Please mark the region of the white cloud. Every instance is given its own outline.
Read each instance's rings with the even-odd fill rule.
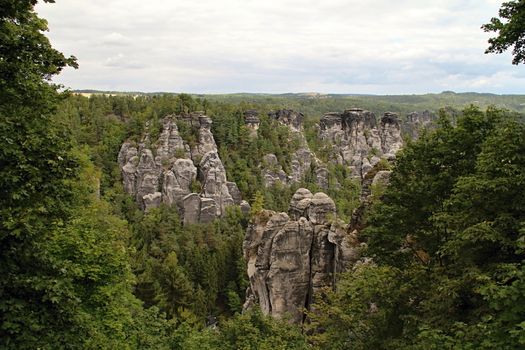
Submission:
[[[105,35],[101,38],[101,42],[104,44],[112,46],[126,46],[131,44],[131,39],[117,32],[112,32],[106,35]]]
[[[115,55],[107,58],[104,63],[105,66],[116,68],[133,69],[138,69],[145,68],[148,66],[147,65],[136,60],[128,58],[127,56],[121,53],[119,53]]]
[[[78,57],[80,69],[74,72],[68,71],[57,80],[73,88],[87,88],[156,91],[218,92],[278,92],[303,91],[377,93],[420,93],[447,90],[462,91],[476,89],[481,91],[525,93],[524,66],[511,66],[509,55],[483,55],[489,35],[480,30],[481,25],[497,14],[499,2],[491,0],[444,0],[437,2],[414,0],[300,0],[281,0],[277,2],[260,0],[104,0],[77,0],[37,6],[39,13],[49,21],[52,41],[58,49]],[[489,77],[498,77],[503,72],[513,72],[508,84],[483,83]]]

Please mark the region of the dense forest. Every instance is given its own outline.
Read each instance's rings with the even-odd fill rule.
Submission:
[[[36,1],[0,1],[0,142],[0,347],[7,349],[519,349],[525,347],[525,132],[523,97],[445,93],[428,96],[319,96],[143,94],[93,94],[89,97],[67,91],[49,80],[67,66],[76,67],[76,57],[67,57],[53,48],[43,33],[48,26],[33,10]],[[262,208],[285,212],[296,189],[303,187],[315,192],[321,190],[311,173],[295,184],[266,186],[260,170],[261,159],[270,152],[287,173],[300,142],[295,134],[268,115],[270,111],[289,107],[305,114],[304,136],[309,146],[328,167],[328,186],[322,189],[335,201],[338,217],[348,222],[360,204],[361,184],[344,165],[331,163],[330,146],[317,138],[318,122],[323,113],[357,106],[374,111],[394,111],[403,116],[415,110],[429,110],[436,116],[433,128],[422,131],[417,140],[408,140],[393,162],[379,162],[377,168],[392,170],[389,187],[376,190],[364,214],[366,224],[359,234],[362,245],[360,262],[338,276],[337,287],[323,289],[305,315],[306,323],[299,325],[264,315],[259,309],[242,310],[248,283],[242,244],[247,229]],[[139,140],[147,129],[152,138],[159,135],[165,115],[184,115],[201,110],[213,119],[212,132],[229,179],[235,181],[243,198],[252,205],[249,214],[234,206],[214,222],[183,225],[177,207],[164,205],[144,211],[124,189],[117,157],[125,140]],[[244,112],[257,109],[260,119],[257,138],[250,137],[244,122]],[[197,141],[194,130],[180,123],[179,132],[189,143]]]

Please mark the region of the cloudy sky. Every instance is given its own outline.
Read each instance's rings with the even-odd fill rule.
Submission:
[[[525,94],[525,65],[512,66],[510,54],[484,55],[489,35],[479,28],[497,13],[502,1],[488,0],[207,0],[57,0],[56,4],[41,4],[37,6],[38,13],[49,21],[51,43],[66,54],[76,56],[80,65],[78,70],[68,69],[56,80],[70,88],[131,91],[158,91],[204,93],[264,92],[270,93],[301,92],[396,94],[439,92],[443,90]]]

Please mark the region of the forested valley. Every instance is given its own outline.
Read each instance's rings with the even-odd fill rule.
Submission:
[[[89,97],[64,89],[49,79],[77,61],[55,50],[43,33],[47,25],[32,9],[36,1],[0,1],[0,349],[521,349],[525,347],[525,135],[522,95],[483,97],[446,92],[432,97],[244,96],[245,95],[137,94],[91,92]],[[271,283],[295,275],[287,251],[265,252],[278,247],[278,236],[286,242],[295,241],[282,227],[311,225],[314,238],[306,254],[310,279],[300,306],[294,305],[299,321],[286,313],[276,316],[275,294],[287,288]],[[276,274],[266,279],[271,308],[266,310],[252,269],[263,269],[260,260],[249,266],[251,255],[269,254],[269,269]],[[312,270],[317,255],[329,254],[329,264],[316,281]],[[272,219],[287,217],[269,239]],[[195,219],[190,219],[188,201],[198,199]],[[176,165],[185,160],[189,175],[178,175]],[[318,231],[326,228],[326,237],[315,244]],[[177,176],[176,192],[167,178]],[[261,234],[251,247],[250,234]]]

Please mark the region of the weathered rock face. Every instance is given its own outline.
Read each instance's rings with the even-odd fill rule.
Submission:
[[[199,140],[198,144],[192,149],[192,160],[199,156],[203,157],[206,153],[211,152],[217,152],[217,148],[211,129],[212,120],[208,117],[203,115],[199,115],[198,118],[200,127],[198,132]]]
[[[383,158],[390,159],[395,158],[395,153],[402,147],[403,143],[401,136],[401,130],[397,115],[387,112],[378,123],[374,113],[356,108],[346,110],[342,113],[327,113],[321,119],[320,124],[319,137],[333,144],[335,154],[334,161],[340,164],[347,165],[355,176],[362,178]]]
[[[317,162],[315,156],[311,151],[308,146],[305,140],[301,144],[300,148],[292,155],[291,167],[290,182],[294,183],[298,183],[302,180],[306,173],[310,171],[312,165],[316,166]]]
[[[190,186],[196,179],[197,173],[197,169],[194,165],[191,159],[177,159],[174,163],[171,169],[164,172],[164,179],[162,188],[163,192],[163,202],[169,205],[177,204],[181,206],[183,198],[191,192]]]
[[[284,110],[279,110],[272,112],[268,114],[270,118],[272,118],[276,120],[280,123],[289,127],[292,131],[299,132],[303,130],[303,124],[304,114],[291,110],[283,109]]]
[[[146,211],[150,208],[158,207],[160,205],[162,194],[159,192],[153,192],[155,193],[150,193],[146,194],[142,197],[145,208]]]
[[[235,205],[240,205],[242,201],[242,196],[240,191],[235,182],[226,182],[226,184],[229,194],[230,194]]]
[[[136,193],[136,174],[139,161],[139,158],[137,154],[137,148],[130,143],[124,143],[119,153],[118,158],[118,163],[122,171],[123,181],[124,188],[126,192],[132,194]]]
[[[401,149],[403,145],[403,141],[401,135],[401,130],[399,121],[397,115],[393,113],[386,112],[381,119],[379,127],[379,134],[381,142],[381,151],[384,157],[388,159],[395,159],[395,154]]]
[[[242,199],[239,191],[235,183],[227,181],[226,172],[217,152],[217,147],[210,129],[212,119],[200,113],[190,115],[178,116],[168,116],[163,119],[163,126],[158,139],[152,143],[148,131],[139,146],[127,141],[122,146],[117,159],[122,171],[124,186],[126,192],[134,196],[140,207],[146,210],[159,206],[161,202],[170,205],[177,205],[186,223],[209,222],[224,213],[226,207],[233,204],[240,204]],[[188,123],[190,127],[198,128],[198,142],[191,148],[180,135],[177,126],[178,120]],[[192,193],[194,187],[198,187],[199,183],[202,189],[200,193]]]
[[[262,173],[264,181],[266,187],[270,187],[277,183],[287,185],[301,182],[307,173],[313,170],[318,184],[322,189],[328,189],[328,172],[322,163],[310,149],[303,133],[303,126],[304,114],[290,110],[278,110],[268,114],[270,118],[289,128],[293,137],[299,141],[299,147],[291,156],[289,175],[283,170],[274,154],[269,154],[264,157],[262,164]],[[245,124],[250,127],[249,121],[253,117],[254,110],[245,112]]]
[[[245,124],[249,130],[250,132],[250,136],[252,137],[256,137],[257,135],[257,130],[259,129],[260,121],[258,112],[255,110],[248,110],[244,112],[244,116]]]
[[[322,164],[320,160],[316,158],[314,153],[310,151],[305,141],[300,147],[300,148],[292,154],[290,173],[289,175],[284,171],[277,158],[274,154],[268,154],[263,157],[262,168],[262,173],[265,186],[270,187],[278,183],[285,185],[302,182],[306,174],[314,169],[317,184],[324,189],[328,189],[328,180],[329,174],[327,169]]]
[[[201,200],[200,196],[196,193],[190,193],[183,198],[183,206],[184,220],[184,224],[190,224],[194,223],[199,222],[201,207]]]
[[[268,154],[263,157],[262,167],[263,166],[262,172],[264,183],[266,187],[270,187],[274,185],[278,182],[284,184],[288,184],[288,175],[284,171],[277,158],[274,154]]]
[[[324,189],[328,189],[329,185],[329,172],[327,168],[323,166],[319,166],[315,171],[316,177],[316,183],[320,188]]]
[[[420,133],[423,129],[427,129],[435,127],[435,122],[437,118],[436,116],[427,110],[421,112],[413,112],[407,115],[407,119],[406,123],[403,128],[403,131],[409,135],[413,139],[419,138]]]
[[[289,207],[289,214],[292,220],[298,220],[302,217],[308,217],[307,210],[311,203],[313,196],[309,189],[301,188],[296,191],[291,200]]]
[[[239,205],[242,213],[246,215],[248,215],[250,213],[251,207],[249,203],[245,200],[242,200]]]
[[[160,157],[160,161],[169,161],[173,159],[177,155],[184,158],[190,158],[190,150],[188,145],[187,145],[179,134],[175,118],[171,117],[163,118],[163,127],[158,139],[157,144],[157,157]]]
[[[245,308],[258,304],[264,313],[278,317],[289,317],[292,322],[299,323],[303,321],[303,307],[308,308],[316,291],[323,287],[333,285],[336,272],[347,268],[359,258],[359,246],[355,237],[347,234],[342,223],[335,219],[335,204],[325,193],[312,194],[308,189],[300,188],[294,195],[291,201],[288,214],[264,210],[256,215],[249,227],[243,246],[244,255],[248,264],[248,274],[250,281]]]
[[[228,186],[228,182],[226,178],[226,172],[222,163],[216,150],[213,150],[206,153],[200,162],[201,180],[203,191],[203,197],[210,198],[215,201],[216,209],[216,215],[219,216],[223,213],[226,207],[234,204],[233,198],[229,192]]]

